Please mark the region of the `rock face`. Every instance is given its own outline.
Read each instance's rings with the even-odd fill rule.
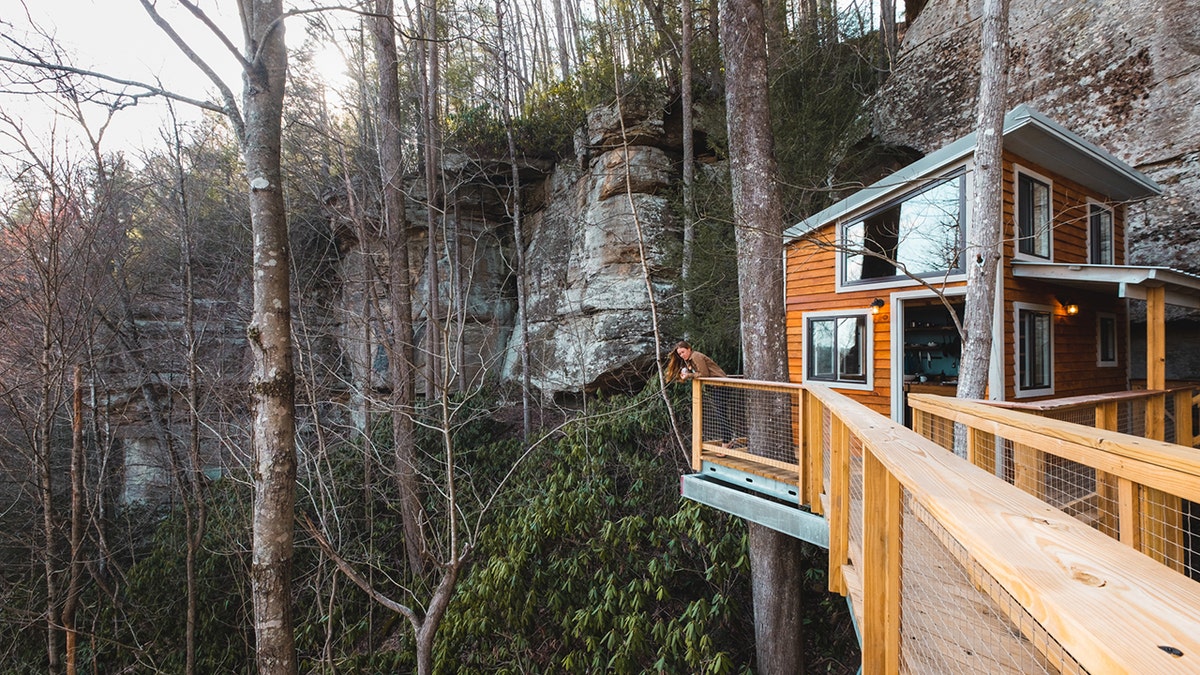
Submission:
[[[668,151],[679,143],[666,124],[666,101],[652,101],[642,106],[593,110],[587,129],[577,135],[577,163],[522,167],[523,229],[528,297],[525,322],[529,331],[531,384],[545,399],[639,386],[651,372],[655,351],[649,287],[664,318],[670,314],[676,271],[670,258],[680,234],[665,194],[678,169]],[[520,381],[521,318],[518,314],[511,205],[503,202],[510,167],[501,163],[487,166],[450,156],[445,163],[450,189],[443,241],[450,242],[438,261],[440,316],[451,319],[452,352],[461,364],[458,383],[467,387],[483,381]],[[369,228],[342,225],[338,228],[342,251],[338,308],[342,350],[351,371],[354,392],[369,394],[386,386],[386,356],[378,325],[385,325],[388,310],[378,278],[387,265],[384,241]],[[421,363],[428,316],[428,273],[423,186],[415,185],[409,208],[409,250],[418,359]]]
[[[1163,265],[1200,273],[1200,58],[1197,41],[1198,0],[1070,2],[1066,0],[1012,0],[1010,9],[1011,61],[1008,109],[1025,102],[1150,176],[1164,188],[1163,196],[1128,206],[1128,254],[1129,263]],[[897,66],[872,104],[873,128],[880,139],[927,153],[972,130],[978,85],[980,0],[931,0],[905,34]]]

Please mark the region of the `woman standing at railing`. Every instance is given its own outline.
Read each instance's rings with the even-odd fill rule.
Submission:
[[[693,349],[687,341],[681,341],[676,344],[666,367],[667,382],[688,380],[697,377],[728,377],[722,368],[708,356]],[[712,438],[720,445],[728,447],[732,444],[734,434],[729,421],[730,397],[731,391],[725,387],[717,386],[709,389],[705,394],[706,411],[704,423],[705,438]]]

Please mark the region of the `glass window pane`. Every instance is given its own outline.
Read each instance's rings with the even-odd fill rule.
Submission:
[[[1099,317],[1098,322],[1098,339],[1099,361],[1106,363],[1115,363],[1117,360],[1116,345],[1116,320],[1112,317]]]
[[[835,324],[833,320],[822,319],[810,321],[810,377],[817,378],[831,378],[835,377],[834,366],[834,328]]]
[[[1089,262],[1096,264],[1114,264],[1113,221],[1112,211],[1099,205],[1093,204],[1090,209],[1089,228],[1089,239],[1091,247],[1089,253]]]
[[[1020,252],[1045,258],[1050,258],[1051,214],[1051,193],[1049,185],[1020,173],[1018,179],[1018,245]]]
[[[860,325],[865,324],[860,317],[844,317],[837,320],[838,359],[841,366],[840,371],[841,377],[845,379],[862,379],[865,373],[862,345],[865,341]]]
[[[843,274],[846,282],[910,275],[924,275],[960,269],[961,227],[963,176],[957,176],[941,182],[872,213],[861,220],[846,226],[843,232],[844,257]]]
[[[1052,318],[1049,312],[1020,310],[1019,317],[1019,343],[1020,355],[1019,364],[1021,368],[1019,380],[1022,389],[1036,389],[1049,387],[1051,383],[1052,363]]]

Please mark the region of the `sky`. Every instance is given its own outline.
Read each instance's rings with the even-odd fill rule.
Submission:
[[[73,65],[127,79],[152,83],[160,80],[165,88],[196,99],[215,100],[213,84],[194,66],[152,21],[137,0],[0,0],[0,34],[30,44],[45,44],[46,39],[38,35],[36,27],[51,36],[71,54]],[[156,98],[119,112],[105,134],[104,147],[110,150],[129,150],[156,145],[167,114],[165,102]],[[172,0],[154,0],[158,9],[227,82],[239,99],[241,92],[240,72],[231,54],[193,17]],[[21,118],[28,132],[46,137],[55,121],[51,109],[42,102],[8,94],[0,94],[0,108],[10,115]],[[239,48],[242,42],[236,0],[196,0]],[[288,26],[289,46],[304,41],[303,25],[297,22]],[[178,113],[191,121],[199,118],[199,112],[185,105],[176,107]],[[94,125],[104,119],[102,110],[91,112]],[[10,44],[0,46],[0,54],[13,55]],[[71,125],[58,121],[59,136]]]

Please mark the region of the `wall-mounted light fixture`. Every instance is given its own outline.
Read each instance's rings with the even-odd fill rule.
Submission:
[[[1074,302],[1070,299],[1064,301],[1060,301],[1067,316],[1074,316],[1078,314],[1080,310],[1079,305]]]
[[[878,314],[885,305],[885,301],[880,298],[876,298],[871,302],[870,306],[873,314]]]

